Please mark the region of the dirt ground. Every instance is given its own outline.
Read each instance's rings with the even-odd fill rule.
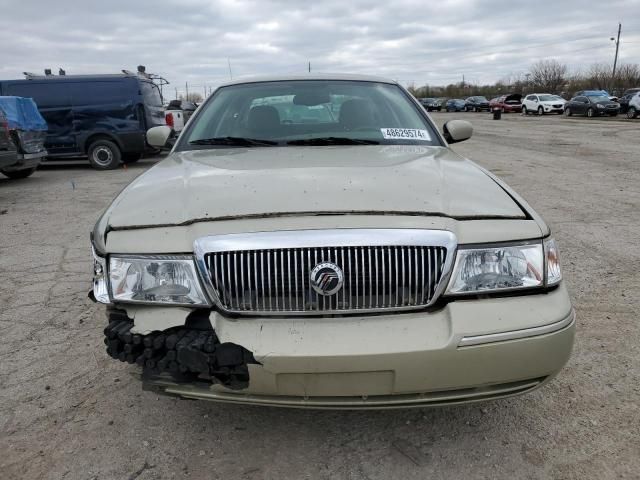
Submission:
[[[121,188],[155,162],[151,159],[118,171],[96,172],[85,165],[46,167],[24,181],[0,179],[0,479],[164,479],[168,478],[247,479],[583,479],[640,478],[640,241],[640,121],[507,115],[495,122],[486,114],[434,114],[439,124],[453,117],[473,120],[475,137],[453,148],[493,171],[520,192],[549,223],[561,248],[565,275],[578,314],[578,332],[573,358],[555,381],[534,393],[511,399],[465,407],[365,412],[308,411],[237,406],[172,399],[144,391],[128,373],[134,367],[109,359],[102,344],[103,308],[86,299],[92,277],[88,233],[102,209]]]

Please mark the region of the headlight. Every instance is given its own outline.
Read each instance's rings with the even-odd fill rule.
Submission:
[[[446,293],[454,295],[539,287],[544,285],[543,247],[542,242],[534,244],[484,248],[462,249],[458,250],[454,269]]]
[[[92,245],[93,263],[93,293],[95,300],[101,303],[110,303],[107,284],[106,259],[103,257],[98,256],[93,246]]]
[[[550,238],[544,241],[544,246],[546,269],[546,284],[550,286],[558,284],[562,279],[562,275],[560,265],[560,261],[558,248],[554,239]]]
[[[558,249],[554,239],[548,238],[544,242],[521,245],[466,249],[462,248],[458,249],[454,268],[446,292],[452,295],[487,293],[496,291],[513,290],[557,285],[562,279]]]
[[[602,109],[605,108],[604,105],[600,104],[598,104],[596,105],[598,109]]]
[[[109,264],[109,278],[111,297],[113,301],[136,303],[152,303],[182,305],[208,305],[207,301],[200,284],[192,257],[188,256],[161,255],[135,256],[110,257]]]

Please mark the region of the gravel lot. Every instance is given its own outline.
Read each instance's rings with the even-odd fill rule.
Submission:
[[[8,479],[138,479],[193,478],[298,479],[303,478],[402,479],[580,479],[639,478],[640,466],[640,280],[640,178],[639,121],[507,115],[495,122],[486,114],[439,114],[433,115],[440,124],[451,118],[471,119],[476,129],[474,138],[453,148],[495,172],[523,195],[550,224],[562,250],[565,275],[578,313],[578,333],[574,353],[567,367],[552,384],[529,395],[475,406],[377,412],[322,412],[236,406],[177,400],[145,392],[128,373],[133,367],[108,359],[102,341],[103,309],[87,300],[91,267],[88,234],[99,213],[122,187],[152,164],[153,159],[119,171],[97,172],[84,165],[45,167],[23,182],[0,179],[0,458],[0,477]]]

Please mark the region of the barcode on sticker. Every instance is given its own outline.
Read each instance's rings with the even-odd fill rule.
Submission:
[[[419,129],[397,128],[380,128],[384,139],[395,139],[418,140],[430,140],[429,134],[427,130]]]

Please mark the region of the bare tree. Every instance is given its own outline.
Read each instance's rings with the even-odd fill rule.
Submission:
[[[636,87],[640,85],[640,68],[638,64],[621,64],[616,71],[616,77],[614,80],[614,88],[620,90],[620,94],[627,89]]]
[[[602,63],[595,63],[597,64],[592,64],[586,74],[585,79],[590,86],[587,88],[594,88],[606,90],[608,86],[611,81],[611,75],[612,69],[610,65]]]
[[[551,59],[552,60],[543,60],[536,63],[530,68],[531,80],[534,85],[542,90],[551,92],[555,92],[563,86],[566,82],[567,66],[555,60]]]

